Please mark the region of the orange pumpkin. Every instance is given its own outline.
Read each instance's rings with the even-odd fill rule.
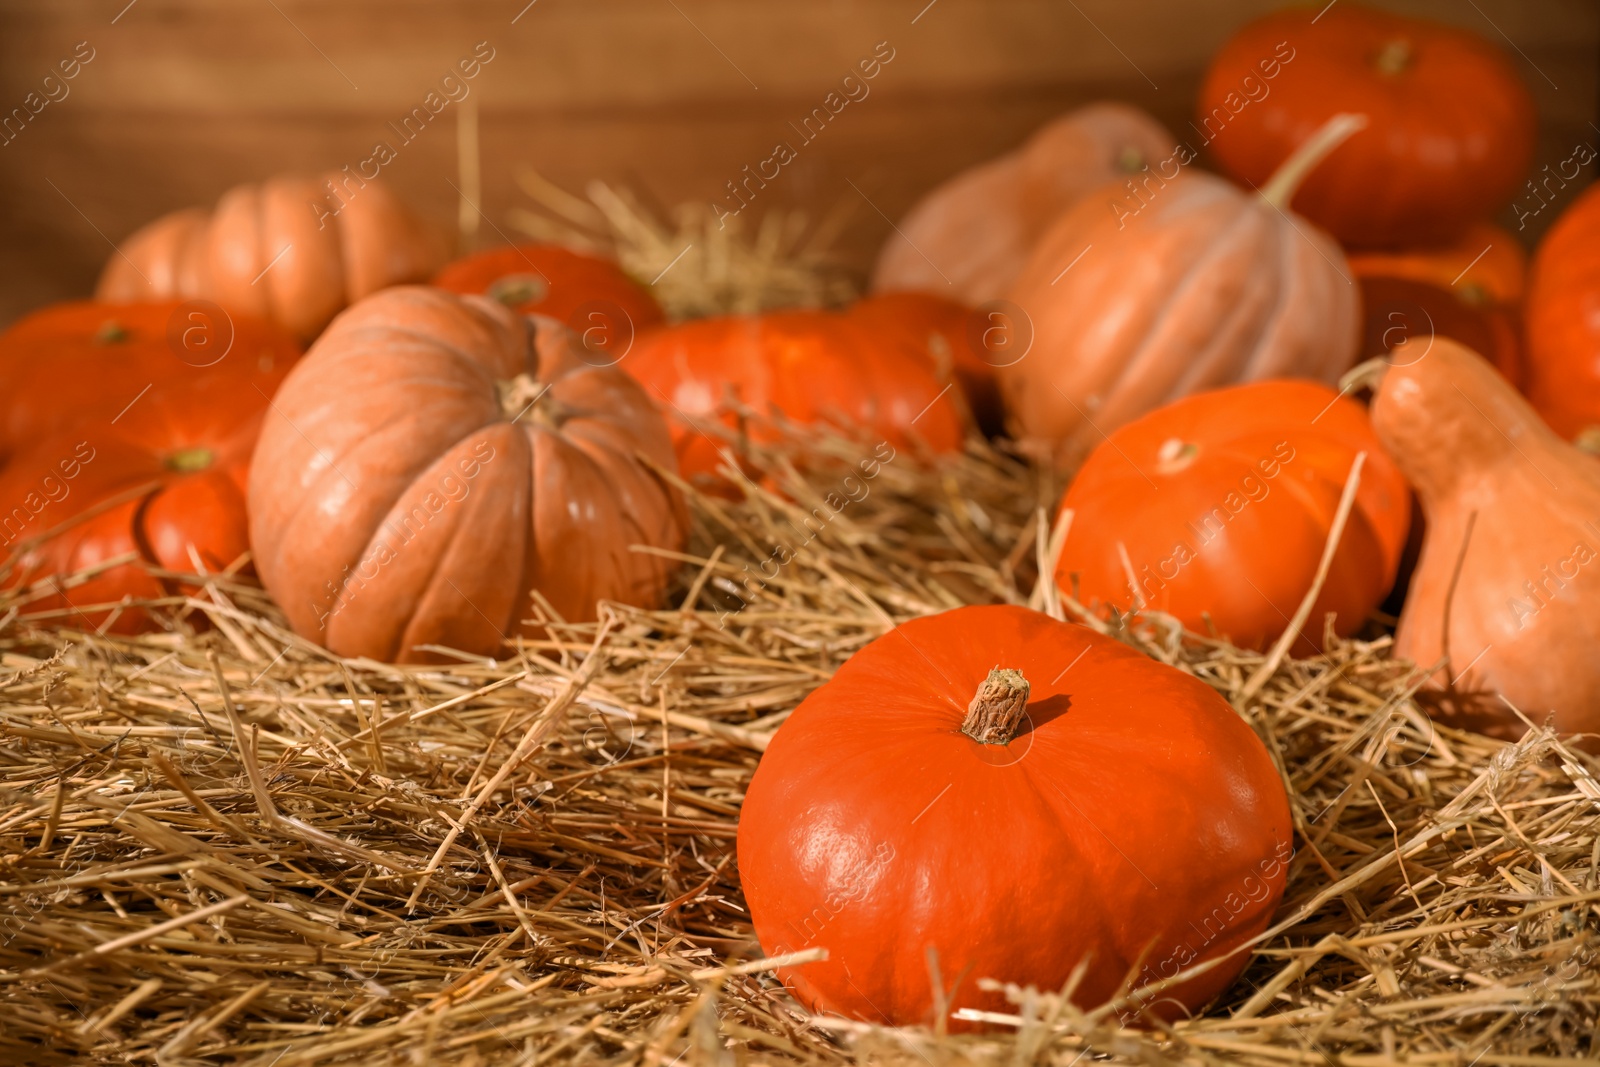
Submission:
[[[1194,395],[1147,414],[1115,431],[1086,459],[1060,504],[1074,513],[1055,574],[1059,587],[1094,610],[1154,610],[1174,615],[1193,633],[1217,632],[1243,647],[1262,648],[1281,635],[1311,586],[1356,454],[1367,453],[1356,499],[1320,594],[1294,648],[1300,656],[1320,651],[1326,614],[1336,614],[1335,631],[1347,636],[1359,628],[1393,584],[1408,535],[1410,493],[1400,472],[1384,454],[1361,405],[1318,383],[1280,380],[1241,385]]]
[[[544,315],[559,320],[575,331],[594,360],[613,363],[624,359],[638,332],[666,321],[663,312],[649,292],[613,262],[550,244],[526,243],[483,251],[445,266],[431,284],[453,292],[486,294],[520,313]]]
[[[1085,197],[1049,229],[1013,287],[1011,299],[1032,322],[1032,348],[1023,359],[998,369],[1002,398],[1028,444],[1068,468],[1116,428],[1154,408],[1199,390],[1236,382],[1279,377],[1302,377],[1332,382],[1355,360],[1360,326],[1359,298],[1339,248],[1329,237],[1282,209],[1298,181],[1328,149],[1359,126],[1359,116],[1340,116],[1257,196],[1205,173],[1182,172],[1136,199],[1112,185]]]
[[[1527,270],[1527,257],[1517,239],[1493,223],[1477,223],[1455,244],[1439,247],[1350,253],[1348,262],[1362,289],[1364,317],[1363,354],[1383,354],[1407,337],[1447,336],[1485,354],[1516,387],[1525,385],[1520,328],[1520,310]]]
[[[763,754],[742,804],[737,845],[740,878],[757,935],[768,956],[824,948],[826,958],[779,969],[778,975],[805,1006],[886,1025],[938,1024],[928,959],[935,953],[948,1009],[1015,1010],[1000,991],[979,988],[984,978],[1056,991],[1081,968],[1072,999],[1085,1009],[1105,1002],[1126,979],[1141,987],[1208,960],[1213,968],[1163,992],[1156,1014],[1195,1011],[1230,985],[1249,957],[1238,950],[1267,927],[1286,880],[1293,830],[1284,787],[1269,755],[1250,727],[1207,684],[1089,629],[1011,605],[967,607],[907,622],[865,646],[797,707]]]
[[[1600,531],[1600,462],[1559,439],[1520,396],[1476,354],[1447,339],[1436,339],[1424,356],[1411,341],[1391,354],[1372,404],[1373,427],[1397,465],[1415,487],[1428,522],[1424,542],[1395,637],[1395,653],[1427,669],[1444,662],[1429,684],[1483,697],[1443,702],[1442,711],[1463,725],[1508,737],[1520,736],[1525,727],[1504,700],[1538,724],[1552,714],[1557,730],[1600,734]]]
[[[957,450],[963,441],[963,425],[958,406],[948,395],[955,383],[940,380],[927,358],[899,342],[879,336],[847,314],[813,309],[697,319],[645,333],[621,366],[641,382],[667,415],[680,470],[686,476],[711,473],[730,460],[745,461],[737,443],[707,429],[716,420],[756,441],[776,441],[778,420],[799,424],[825,423],[845,434],[886,444],[891,448],[922,447],[938,453]]]
[[[977,310],[929,293],[904,291],[873,294],[851,305],[848,315],[886,342],[906,345],[927,360],[942,381],[955,376],[977,423],[985,433],[998,434],[1002,428],[1003,415],[994,368],[1010,360],[1027,345],[1026,337],[1019,337],[1002,309]]]
[[[1538,130],[1532,97],[1505,53],[1474,32],[1379,11],[1347,1],[1336,5],[1293,7],[1271,13],[1242,28],[1214,57],[1198,97],[1198,126],[1224,171],[1246,184],[1260,184],[1336,112],[1367,114],[1371,127],[1335,151],[1293,200],[1296,210],[1346,243],[1359,246],[1400,247],[1454,242],[1468,225],[1500,209],[1526,177]]]
[[[1540,415],[1561,435],[1581,442],[1591,451],[1600,450],[1600,187],[1591,187],[1575,200],[1544,237],[1533,260],[1526,308],[1527,394]]]
[[[247,548],[244,484],[250,455],[268,401],[299,355],[298,345],[282,331],[256,319],[174,302],[118,306],[82,302],[51,306],[27,317],[0,336],[0,372],[9,386],[0,403],[0,545],[9,556],[8,587],[73,574],[131,552],[137,561],[102,570],[83,584],[28,603],[29,613],[61,611],[57,623],[131,633],[154,625],[145,609],[93,609],[89,607],[171,594],[177,587],[152,575],[146,565],[177,572],[220,571],[238,561]]]
[[[535,593],[570,621],[593,620],[602,598],[649,606],[659,598],[672,569],[660,556],[631,550],[634,545],[680,549],[687,526],[680,497],[646,462],[674,467],[666,428],[642,389],[618,369],[592,366],[574,336],[554,320],[519,316],[493,300],[422,287],[396,287],[367,298],[338,317],[281,387],[261,436],[250,480],[251,542],[261,578],[297,631],[344,655],[403,661],[427,661],[431,644],[492,656],[517,635],[539,633]]]
[[[1121,103],[1095,103],[1054,119],[1013,152],[963,171],[929,193],[910,210],[880,251],[872,283],[873,291],[925,289],[977,306],[1004,296],[1047,224],[1087,192],[1113,179],[1133,175],[1171,156],[1175,140],[1158,122],[1138,109]]]
[[[175,212],[150,223],[126,239],[106,263],[96,291],[97,300],[120,303],[181,297],[214,300],[228,310],[249,314],[280,324],[303,341],[312,340],[342,307],[387,286],[428,279],[442,260],[443,240],[407,208],[383,182],[335,172],[322,178],[280,177],[229,189],[210,212],[196,207]]]

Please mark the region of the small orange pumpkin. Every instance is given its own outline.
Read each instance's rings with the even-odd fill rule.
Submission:
[[[443,239],[414,214],[383,182],[334,173],[321,178],[281,177],[229,189],[210,212],[196,207],[173,212],[134,232],[107,261],[95,293],[100,301],[123,303],[180,297],[214,300],[226,309],[260,317],[283,326],[303,342],[311,341],[344,306],[387,286],[428,279],[443,259]]]
[[[938,453],[959,450],[965,434],[959,408],[949,395],[956,383],[940,379],[925,353],[877,333],[845,311],[793,310],[692,320],[645,333],[620,365],[642,383],[667,416],[680,469],[685,477],[712,473],[732,458],[743,464],[747,458],[708,425],[717,420],[756,441],[776,441],[778,419],[798,424],[827,424],[848,435],[879,440],[894,449],[921,446]]]
[[[1092,609],[1152,609],[1176,616],[1191,632],[1223,634],[1242,647],[1263,648],[1282,633],[1311,586],[1356,454],[1367,453],[1356,499],[1317,602],[1294,648],[1300,656],[1320,651],[1326,614],[1336,614],[1335,631],[1346,636],[1358,629],[1392,586],[1407,538],[1411,498],[1403,476],[1384,453],[1361,405],[1318,383],[1281,380],[1247,384],[1201,393],[1158,409],[1116,430],[1089,455],[1060,502],[1074,513],[1056,571],[1057,584]]]
[[[1556,431],[1591,451],[1600,451],[1600,186],[1591,187],[1572,203],[1543,238],[1533,260],[1526,310],[1527,394],[1537,410]]]

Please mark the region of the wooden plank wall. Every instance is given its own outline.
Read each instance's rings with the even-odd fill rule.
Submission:
[[[1053,113],[1103,95],[1129,99],[1183,130],[1206,58],[1238,25],[1280,4],[1273,0],[869,0],[778,4],[767,0],[155,0],[33,0],[0,9],[0,108],[10,110],[86,41],[92,57],[0,156],[0,323],[42,302],[86,294],[114,242],[162,211],[215,199],[227,186],[275,172],[317,170],[362,161],[380,138],[397,143],[398,156],[383,173],[427,214],[452,224],[457,210],[454,114],[449,107],[412,142],[400,146],[391,128],[483,41],[494,56],[469,83],[482,114],[483,208],[498,226],[525,198],[512,181],[525,164],[574,190],[591,178],[626,181],[661,203],[716,200],[744,165],[755,163],[882,41],[894,54],[869,87],[762,192],[759,207],[803,205],[819,214],[844,202],[854,209],[842,248],[863,270],[894,219],[929,186],[960,168],[1012,146]],[[1600,7],[1591,0],[1394,0],[1382,6],[1469,25],[1508,48],[1539,102],[1542,130],[1537,166],[1566,160],[1578,142],[1600,145]],[[1534,218],[1530,236],[1557,213]]]

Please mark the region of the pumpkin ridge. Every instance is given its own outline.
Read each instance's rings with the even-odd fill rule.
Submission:
[[[1227,223],[1219,226],[1214,223],[1206,227],[1205,251],[1189,263],[1180,277],[1171,285],[1162,301],[1146,319],[1146,328],[1137,345],[1124,359],[1112,364],[1110,381],[1097,393],[1108,393],[1125,389],[1132,378],[1153,372],[1146,364],[1154,364],[1158,369],[1163,355],[1156,343],[1163,333],[1163,326],[1169,323],[1174,315],[1174,310],[1191,291],[1204,271],[1211,268],[1227,249],[1224,242],[1216,238],[1219,232],[1225,233],[1229,227]],[[1213,195],[1209,198],[1214,202],[1227,203],[1225,198]],[[1082,437],[1084,426],[1080,424],[1074,436]],[[1212,179],[1220,184],[1221,179]]]

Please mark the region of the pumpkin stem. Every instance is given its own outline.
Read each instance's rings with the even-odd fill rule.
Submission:
[[[1144,155],[1136,146],[1127,145],[1122,147],[1117,156],[1116,163],[1117,169],[1123,173],[1132,174],[1142,171],[1146,166],[1146,161]]]
[[[1175,437],[1167,439],[1161,446],[1157,455],[1158,464],[1157,469],[1161,474],[1174,474],[1190,466],[1198,455],[1199,447],[1194,443]]]
[[[1019,670],[996,668],[991,670],[972,700],[962,725],[962,732],[974,740],[984,744],[1005,745],[1013,739],[1024,717],[1031,686]]]
[[[1373,66],[1381,73],[1392,76],[1402,73],[1409,67],[1413,56],[1413,47],[1410,41],[1404,38],[1395,38],[1386,42],[1373,59]]]
[[[1368,125],[1368,118],[1365,114],[1340,113],[1333,116],[1308,139],[1297,148],[1260,189],[1260,195],[1270,206],[1286,210],[1303,181],[1328,155],[1348,138]]]
[[[1358,388],[1367,387],[1375,391],[1383,378],[1384,372],[1389,363],[1387,356],[1377,356],[1364,361],[1345,373],[1339,382],[1341,396]]]
[[[181,473],[195,473],[209,468],[215,460],[215,454],[212,449],[202,446],[197,446],[176,451],[166,456],[163,465],[169,470]]]
[[[550,288],[545,278],[535,274],[519,273],[502,276],[490,284],[486,294],[503,305],[512,308],[544,299]]]
[[[502,413],[511,422],[524,420],[552,429],[559,428],[572,414],[571,410],[549,395],[550,385],[541,383],[526,373],[520,373],[514,379],[497,381],[497,393]]]
[[[127,340],[130,336],[130,332],[115,320],[107,320],[100,328],[95,335],[95,340],[101,343],[110,344],[120,343]]]

